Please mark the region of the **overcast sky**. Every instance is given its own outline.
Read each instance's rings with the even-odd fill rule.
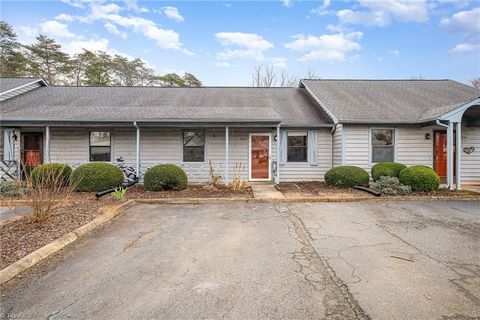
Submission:
[[[449,78],[464,82],[480,75],[480,2],[456,0],[428,1],[383,0],[337,1],[203,1],[103,1],[64,0],[60,1],[2,1],[2,19],[12,24],[22,42],[32,42],[38,33],[45,33],[61,43],[65,51],[72,53],[79,52],[82,48],[105,51],[143,59],[159,73],[188,71],[196,75],[207,85],[250,85],[252,71],[255,65],[273,65],[278,71],[303,76],[310,70],[323,78],[409,78],[413,76],[428,78]]]

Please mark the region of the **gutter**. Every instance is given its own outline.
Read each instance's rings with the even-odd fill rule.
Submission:
[[[436,122],[437,125],[447,128],[449,128],[449,126],[445,124],[441,123],[441,121],[437,119]]]
[[[7,94],[18,90],[22,88],[26,87],[35,83],[39,82],[44,84],[44,86],[48,86],[48,84],[42,79],[37,79],[37,80],[30,82],[14,88],[8,90],[1,93],[0,92],[0,97]]]

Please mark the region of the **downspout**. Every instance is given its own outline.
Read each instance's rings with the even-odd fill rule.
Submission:
[[[443,127],[448,128],[449,128],[449,126],[440,122],[440,120],[436,120],[436,124]]]
[[[333,158],[334,147],[333,138],[337,128],[338,123],[335,123],[334,126],[331,131],[331,152],[330,156],[331,168],[333,168],[333,163],[334,156]]]
[[[134,121],[133,124],[136,129],[136,177],[140,182],[140,128],[137,123],[138,122]]]

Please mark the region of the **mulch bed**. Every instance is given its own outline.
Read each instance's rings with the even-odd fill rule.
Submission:
[[[92,220],[103,213],[101,208],[111,205],[118,205],[122,202],[114,200],[110,193],[97,200],[94,193],[74,193],[71,201],[67,204],[60,207],[45,221],[40,223],[33,223],[29,217],[18,219],[0,226],[0,270],[32,252],[42,247]],[[170,191],[154,192],[146,191],[142,185],[129,187],[124,201],[131,199],[189,198],[234,198],[243,197],[254,198],[250,188],[240,191],[234,191],[224,187],[220,187],[215,189],[208,189],[202,186],[191,185],[186,190],[180,191]]]
[[[103,212],[99,209],[105,206],[115,204],[115,200],[110,197],[105,197],[96,201],[94,193],[76,193],[68,204],[58,208],[46,221],[34,224],[28,216],[0,226],[0,237],[1,241],[0,256],[0,269],[2,269],[10,264],[79,227],[91,221]]]
[[[363,197],[375,197],[363,191],[359,191],[354,189],[343,189],[329,186],[322,182],[313,181],[311,182],[280,183],[280,187],[281,191],[287,198],[292,197],[320,197],[324,196],[333,197]],[[474,198],[480,197],[478,193],[463,190],[459,191],[444,189],[438,189],[431,192],[416,192],[406,196],[392,196],[404,199],[408,199],[408,197],[420,197],[431,198],[440,197],[463,198],[469,197]]]
[[[290,182],[280,183],[280,191],[284,194],[286,198],[299,197],[320,197],[324,196],[341,198],[344,197],[357,197],[361,198],[370,197],[375,197],[365,192],[364,192],[353,189],[345,189],[329,186],[323,182],[315,181],[308,182]]]
[[[146,191],[143,185],[135,185],[127,189],[126,199],[151,199],[174,198],[253,198],[253,194],[250,188],[243,190],[235,191],[223,186],[220,186],[216,188],[210,188],[200,185],[190,185],[186,190],[178,191],[169,190],[158,192]]]

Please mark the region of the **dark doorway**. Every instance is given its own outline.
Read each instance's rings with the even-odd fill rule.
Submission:
[[[22,170],[24,174],[28,173],[35,167],[43,162],[43,133],[35,132],[22,132],[21,135],[21,143],[22,149],[21,148],[22,157],[21,155],[22,163]]]

